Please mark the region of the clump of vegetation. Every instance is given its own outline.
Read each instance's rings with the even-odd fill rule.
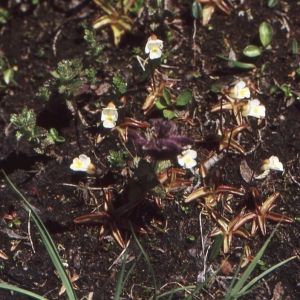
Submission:
[[[228,69],[216,72],[206,70],[205,61],[199,58],[203,41],[213,28],[209,27],[203,36],[196,38],[196,21],[203,17],[203,25],[207,25],[217,9],[231,16],[234,10],[225,1],[205,0],[193,1],[189,10],[194,19],[193,38],[182,38],[177,18],[180,14],[175,9],[171,11],[163,1],[154,1],[147,5],[141,0],[115,1],[93,0],[102,11],[90,31],[84,23],[85,49],[81,57],[67,58],[59,62],[55,71],[50,72],[51,79],[38,89],[38,94],[47,108],[59,101],[73,113],[65,117],[74,124],[74,132],[68,133],[72,144],[63,154],[63,158],[70,161],[70,168],[77,176],[69,176],[67,186],[74,187],[80,191],[86,205],[82,211],[81,202],[72,206],[70,214],[76,226],[84,225],[88,230],[85,238],[94,233],[93,242],[98,238],[102,259],[107,252],[112,256],[119,247],[122,252],[112,267],[120,269],[115,291],[115,299],[122,297],[126,282],[141,258],[145,260],[151,276],[143,266],[146,284],[138,278],[139,287],[149,299],[164,299],[185,292],[185,299],[196,297],[206,288],[210,292],[210,284],[215,286],[214,279],[221,270],[226,275],[234,274],[229,286],[222,296],[226,299],[237,299],[250,293],[257,282],[274,270],[295,258],[291,257],[268,269],[265,263],[260,260],[274,232],[257,253],[252,241],[270,233],[270,222],[291,224],[295,221],[289,214],[275,209],[276,203],[281,207],[282,183],[286,184],[290,166],[272,144],[272,140],[264,131],[269,130],[270,118],[274,124],[285,117],[280,108],[299,94],[292,86],[298,75],[298,63],[293,65],[292,79],[279,83],[273,78],[276,88],[261,83],[260,79],[265,73],[265,62],[259,71],[251,61],[258,62],[268,57],[276,40],[270,20],[259,25],[259,41],[237,50],[244,53],[245,62],[236,60],[230,48],[229,57],[217,56],[229,62]],[[139,241],[138,233],[150,252],[154,250],[167,256],[170,251],[177,259],[182,255],[178,241],[185,241],[201,252],[195,254],[193,248],[182,276],[175,282],[180,287],[171,287],[164,293],[165,286],[157,287],[152,260]],[[66,141],[55,128],[46,129],[37,125],[37,117],[34,110],[24,107],[21,113],[10,115],[10,121],[16,128],[16,140],[25,139],[34,146],[35,152],[49,154],[50,146]],[[69,299],[77,299],[75,282],[80,263],[71,272],[56,248],[47,230],[30,204],[21,196],[24,206],[40,232],[43,241],[63,282],[59,295],[67,291]],[[0,72],[6,93],[14,77],[15,68],[11,68],[4,57],[0,55]],[[105,37],[106,26],[112,30],[114,45],[121,48],[113,52],[108,40],[104,45],[99,43],[94,29],[101,29],[101,38]],[[132,46],[133,40],[126,41],[126,32],[135,33],[142,27],[145,43]],[[13,229],[23,225],[18,215],[11,213],[4,216],[8,226]],[[194,54],[191,74],[185,74],[186,69],[176,63],[189,61],[184,55],[189,51]],[[167,210],[176,211],[176,242],[167,236],[175,227],[168,228],[168,222],[175,219]],[[227,272],[224,266],[231,255],[241,260],[237,268],[234,262]],[[184,274],[193,259],[202,259],[201,263],[194,263],[193,277]],[[132,58],[126,51],[132,54],[134,46],[141,69],[137,70]],[[15,290],[40,299],[45,299],[7,285],[0,284],[0,288]],[[121,65],[133,65],[127,75],[118,64],[125,58]],[[202,215],[206,217],[207,234],[202,231]],[[294,41],[291,56],[298,57],[298,48]],[[106,50],[117,58],[106,63]],[[126,265],[132,256],[133,262],[125,277]],[[272,9],[278,2],[270,0],[266,4]],[[134,254],[129,256],[132,242],[136,243]],[[145,288],[149,283],[148,277],[152,278],[154,288]],[[256,269],[260,274],[246,282]],[[277,99],[281,101],[272,112],[271,107]],[[159,231],[166,240],[159,246],[160,240]],[[7,260],[7,255],[0,250],[1,257]],[[230,78],[223,81],[223,72]],[[208,246],[209,237],[215,241]],[[244,248],[244,253],[240,256],[240,248]],[[73,194],[67,202],[74,201]],[[73,234],[78,238],[79,230]],[[220,296],[214,292],[215,299]],[[167,246],[167,251],[160,246]],[[59,35],[58,29],[55,42]]]
[[[18,128],[16,136],[19,141],[22,138],[27,140],[33,144],[37,153],[43,154],[48,146],[58,143],[64,142],[65,140],[63,137],[59,136],[57,130],[54,128],[50,128],[49,132],[45,129],[36,125],[36,116],[33,110],[29,110],[25,107],[20,115],[15,114],[11,115],[10,121]]]

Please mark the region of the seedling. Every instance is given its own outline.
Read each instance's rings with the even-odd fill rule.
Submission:
[[[104,58],[101,54],[101,53],[105,47],[105,45],[100,45],[96,40],[95,32],[87,29],[85,29],[85,33],[84,38],[89,45],[89,49],[87,50],[85,54],[91,56],[95,59],[96,62],[103,62]]]
[[[157,98],[155,103],[157,108],[164,111],[163,112],[164,117],[170,120],[171,119],[179,116],[179,113],[178,108],[182,108],[186,106],[192,99],[192,92],[189,90],[185,90],[181,91],[177,98],[173,101],[174,96],[172,95],[168,89],[164,88],[163,91],[163,97]]]
[[[248,57],[257,57],[261,55],[266,50],[271,50],[272,48],[270,44],[272,40],[273,36],[273,31],[271,25],[265,22],[264,22],[260,25],[259,30],[259,35],[260,41],[263,47],[263,48],[258,47],[254,45],[250,45],[245,48],[243,52],[244,55]]]
[[[55,142],[64,142],[65,140],[63,137],[59,136],[55,128],[51,128],[49,132],[45,129],[36,125],[36,116],[33,110],[29,110],[26,108],[24,108],[21,114],[17,115],[15,114],[11,115],[10,120],[18,129],[16,133],[16,136],[19,141],[22,137],[32,143],[35,147],[35,151],[40,154],[44,153],[46,147],[50,145],[55,144]]]
[[[118,95],[121,95],[126,93],[127,91],[127,84],[124,80],[123,76],[119,73],[121,72],[116,72],[113,78],[113,92]]]
[[[56,71],[51,72],[52,76],[57,80],[57,82],[59,93],[64,94],[66,95],[67,99],[70,99],[75,96],[80,87],[83,83],[79,76],[82,69],[82,65],[79,61],[75,59],[71,61],[68,60],[62,61],[58,63],[58,67]]]
[[[107,158],[108,162],[110,163],[113,168],[119,168],[124,166],[125,164],[125,159],[128,154],[128,152],[126,151],[115,151],[109,150],[109,156]]]
[[[0,24],[6,24],[11,18],[11,17],[8,11],[2,8],[0,8]]]
[[[16,66],[12,67],[10,67],[8,62],[5,57],[0,54],[0,74],[3,78],[4,83],[8,86],[11,82],[12,83],[15,85],[17,85],[16,81],[14,79],[14,72],[18,70],[18,69]],[[1,86],[0,84],[0,87],[4,88],[6,86]]]

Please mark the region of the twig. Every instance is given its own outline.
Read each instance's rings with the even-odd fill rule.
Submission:
[[[55,58],[57,53],[56,48],[56,43],[59,36],[62,30],[62,28],[60,28],[57,32],[54,38],[52,47]]]
[[[35,251],[33,243],[31,238],[30,227],[31,212],[31,210],[29,210],[29,214],[28,225],[28,238],[30,242],[33,252],[34,254],[35,252]]]
[[[116,264],[117,264],[120,259],[128,248],[129,245],[131,240],[131,236],[126,245],[126,246],[117,258],[113,263],[108,269],[109,270]]]
[[[288,169],[288,173],[290,177],[294,184],[295,183],[299,188],[300,186],[300,184],[291,173],[290,170],[291,169]]]

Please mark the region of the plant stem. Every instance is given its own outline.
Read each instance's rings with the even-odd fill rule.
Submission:
[[[154,93],[156,90],[155,83],[154,74],[154,70],[151,58],[150,61],[150,65],[152,80],[152,89]]]

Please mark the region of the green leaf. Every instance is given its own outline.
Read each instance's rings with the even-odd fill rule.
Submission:
[[[286,98],[289,98],[293,96],[293,94],[292,94],[290,86],[286,84],[283,84],[281,87],[281,89],[284,93]]]
[[[243,53],[243,54],[248,57],[256,57],[261,55],[262,54],[262,50],[261,50],[256,46],[252,45],[247,46],[244,50]]]
[[[199,20],[202,16],[202,8],[199,2],[197,1],[199,0],[195,0],[192,5],[192,14],[194,18],[194,19]]]
[[[298,44],[296,40],[294,39],[292,42],[292,52],[294,55],[298,54]]]
[[[161,98],[157,98],[155,102],[157,108],[161,110],[168,107],[167,103],[166,103],[165,99]]]
[[[172,96],[169,90],[165,88],[163,90],[163,95],[167,105],[170,105],[171,103]]]
[[[211,87],[211,91],[214,93],[218,93],[224,89],[224,87],[219,85],[212,85]]]
[[[215,239],[209,252],[208,260],[211,262],[216,258],[223,245],[223,234],[218,234]]]
[[[174,118],[175,114],[174,111],[167,109],[166,108],[163,112],[164,117],[168,119],[169,120],[173,118]]]
[[[266,271],[262,273],[258,276],[253,279],[247,284],[243,287],[243,286],[251,274],[264,253],[273,236],[279,225],[280,224],[278,224],[260,250],[239,279],[233,288],[229,288],[225,297],[224,300],[235,299],[237,299],[243,295],[250,292],[250,288],[262,278],[277,268],[295,258],[296,257],[293,257],[289,258],[270,268]]]
[[[10,82],[12,82],[14,74],[14,72],[13,68],[9,68],[11,69],[6,70],[3,75],[3,79],[6,84],[10,84]]]
[[[43,243],[51,259],[54,266],[58,272],[61,280],[66,289],[67,294],[69,299],[75,300],[78,299],[70,279],[63,265],[55,244],[45,226],[38,215],[27,200],[21,193],[13,184],[7,176],[3,169],[2,172],[10,185],[14,190],[18,194],[22,200],[23,207],[29,212],[30,217],[35,224],[40,234]]]
[[[192,99],[192,91],[190,90],[185,90],[181,91],[176,100],[176,105],[179,106],[184,106],[188,104]]]
[[[217,57],[230,62],[236,67],[243,69],[248,70],[255,68],[256,68],[256,66],[252,64],[248,63],[244,63],[229,59],[225,57],[218,55],[216,55]]]
[[[277,4],[279,0],[268,0],[268,7],[273,8],[276,4],[277,6]]]
[[[264,48],[265,47],[272,41],[273,36],[273,32],[272,28],[268,23],[264,22],[260,25],[259,30],[260,40]]]
[[[51,138],[56,142],[57,142],[61,143],[65,141],[64,137],[58,135],[58,133],[56,129],[55,128],[51,128],[49,131],[48,136],[47,134],[47,138]]]
[[[33,299],[43,300],[47,300],[48,299],[41,296],[26,290],[13,285],[8,284],[2,281],[1,281],[0,285],[0,289],[7,289],[5,290],[13,291],[19,293],[28,297],[31,297]]]

